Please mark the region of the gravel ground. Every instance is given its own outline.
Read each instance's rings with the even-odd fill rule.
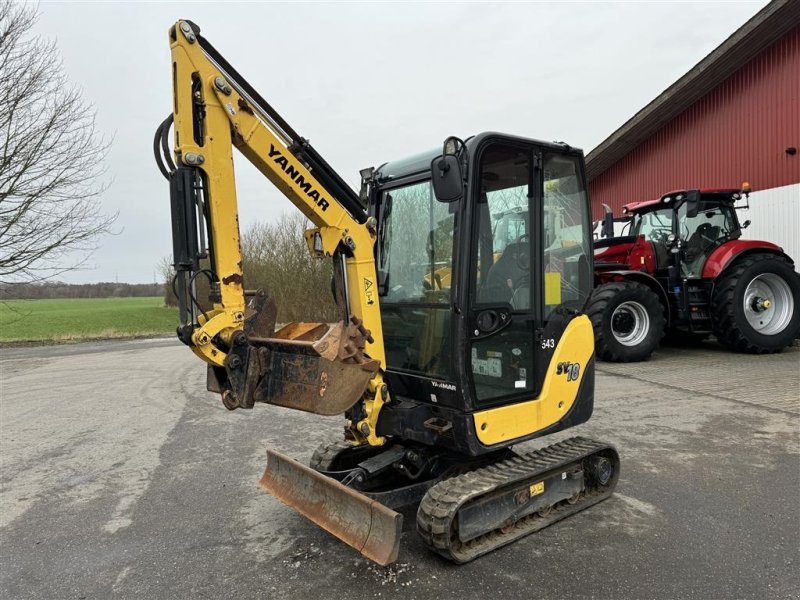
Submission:
[[[117,598],[460,598],[800,598],[800,347],[766,358],[730,354],[711,342],[696,348],[663,348],[649,362],[631,365],[598,364],[596,412],[590,423],[547,439],[547,443],[579,433],[616,444],[624,465],[616,494],[608,501],[467,565],[456,568],[426,550],[416,536],[413,511],[407,511],[399,561],[390,567],[377,567],[259,490],[256,483],[264,467],[267,446],[306,461],[319,439],[338,427],[339,421],[262,405],[250,412],[229,412],[204,387],[204,367],[186,348],[168,339],[3,349],[0,353],[0,598],[92,599]],[[521,449],[535,449],[545,442],[524,444]]]

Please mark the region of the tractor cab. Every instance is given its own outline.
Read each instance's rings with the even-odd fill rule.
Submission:
[[[656,271],[665,271],[673,264],[680,277],[692,279],[702,277],[703,268],[710,254],[726,241],[738,239],[741,235],[741,229],[734,206],[742,197],[740,190],[726,189],[678,191],[667,193],[658,200],[628,204],[622,211],[633,216],[629,233],[636,237],[643,236],[645,241],[652,245],[653,257]],[[678,261],[670,259],[673,255]]]

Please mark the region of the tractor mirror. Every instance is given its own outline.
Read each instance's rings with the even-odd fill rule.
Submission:
[[[435,196],[439,202],[449,203],[457,201],[462,197],[463,191],[463,181],[461,171],[460,162],[457,156],[452,154],[445,154],[435,158],[431,163],[431,179]]]
[[[687,207],[687,214],[686,212],[688,218],[694,218],[698,216],[700,205],[700,194],[699,190],[696,189],[687,191],[687,197],[686,201]]]
[[[743,222],[740,227],[741,229],[745,229],[750,226],[751,222],[752,221],[748,219]]]
[[[602,238],[614,238],[614,217],[613,212],[609,205],[602,203],[605,212],[602,220],[600,236]]]

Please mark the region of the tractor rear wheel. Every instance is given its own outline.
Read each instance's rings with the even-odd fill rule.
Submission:
[[[780,255],[758,254],[744,258],[726,270],[716,283],[712,303],[712,322],[715,335],[720,342],[736,351],[759,354],[776,352],[791,344],[800,331],[800,279],[791,264]]]
[[[665,326],[664,308],[659,298],[653,290],[642,284],[627,281],[602,284],[595,289],[589,302],[586,312],[593,325],[595,337],[595,352],[598,357],[609,362],[632,362],[646,360],[657,347],[664,334]]]

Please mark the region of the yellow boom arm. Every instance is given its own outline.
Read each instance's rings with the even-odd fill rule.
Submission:
[[[362,334],[363,354],[372,362],[361,370],[371,370],[365,389],[353,392],[361,403],[356,419],[348,425],[354,440],[379,446],[384,441],[375,435],[378,411],[387,397],[381,371],[385,364],[373,247],[376,235],[374,219],[352,213],[317,177],[313,168],[296,151],[296,144],[252,96],[249,87],[200,35],[193,23],[179,20],[169,33],[172,61],[175,171],[189,171],[183,183],[173,184],[173,188],[203,187],[198,201],[200,220],[207,220],[208,250],[213,266],[211,270],[213,309],[204,313],[188,306],[195,318],[184,324],[184,341],[220,375],[225,368],[231,381],[237,380],[231,364],[242,370],[241,360],[234,360],[232,350],[238,343],[257,344],[268,352],[251,347],[251,355],[239,357],[248,362],[243,368],[261,368],[261,383],[249,372],[250,382],[238,391],[242,393],[267,395],[267,379],[281,368],[278,354],[295,352],[309,354],[309,345],[326,360],[341,361],[344,353],[325,352],[329,342],[338,343],[340,338]],[[248,333],[235,178],[232,153],[234,146],[265,176],[315,225],[304,234],[312,257],[341,259],[338,283],[346,289],[344,312],[355,319],[341,324],[333,339],[316,339],[303,328],[305,337],[275,334],[264,340]],[[329,380],[333,371],[322,365],[314,392],[323,396],[328,388],[336,389]],[[192,278],[182,280],[191,296],[197,271],[202,271],[190,255]],[[253,406],[249,398],[239,398],[233,405]],[[173,197],[173,235],[181,224],[175,225],[176,201]],[[184,217],[195,208],[183,206]],[[323,412],[312,408],[295,406],[304,410]],[[295,355],[285,360],[299,361]]]

